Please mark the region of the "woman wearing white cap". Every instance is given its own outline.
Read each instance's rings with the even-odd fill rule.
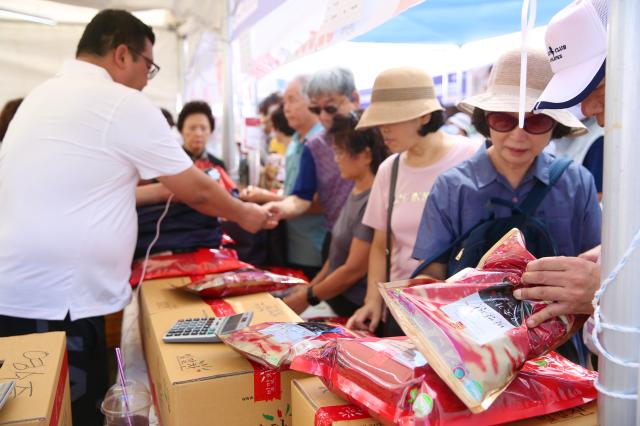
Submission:
[[[444,123],[442,108],[436,97],[432,78],[422,70],[414,68],[396,68],[382,72],[376,79],[372,91],[371,104],[360,120],[357,128],[376,127],[380,130],[387,146],[395,154],[382,163],[376,176],[363,220],[364,224],[375,229],[369,258],[368,287],[364,305],[349,320],[349,327],[374,331],[378,326],[383,314],[383,302],[377,288],[379,282],[408,278],[418,263],[411,256],[422,209],[436,177],[441,173],[470,157],[480,145],[464,137],[449,135],[439,129]],[[396,334],[397,330],[386,330],[385,334]]]

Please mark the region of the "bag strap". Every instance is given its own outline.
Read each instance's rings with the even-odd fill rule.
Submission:
[[[491,205],[496,204],[513,208],[524,214],[533,214],[546,195],[557,182],[573,160],[566,158],[555,158],[550,166],[549,177],[549,184],[547,185],[538,180],[534,187],[520,204],[517,207],[508,201],[496,198],[490,200]],[[412,274],[410,278],[415,278],[423,269],[449,252],[462,242],[477,228],[492,218],[490,218],[482,220],[474,226],[458,237],[449,245],[445,249],[425,260],[420,264]]]
[[[539,180],[523,201],[518,206],[521,211],[526,215],[532,215],[546,196],[561,177],[572,162],[571,159],[564,157],[560,157],[553,160],[549,169],[549,182],[547,186]]]
[[[428,258],[421,262],[419,266],[413,272],[410,277],[412,279],[416,277],[430,264],[434,262],[442,257],[453,249],[461,242],[468,238],[471,233],[477,228],[488,220],[482,220],[474,226],[458,237],[443,250]]]
[[[390,281],[391,261],[391,223],[392,215],[395,199],[395,193],[398,174],[400,157],[401,154],[398,154],[393,162],[391,174],[388,205],[387,212],[386,247],[385,253],[386,259],[386,268],[385,272],[386,276],[386,282]]]

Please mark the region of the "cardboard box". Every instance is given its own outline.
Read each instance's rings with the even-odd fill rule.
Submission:
[[[61,332],[53,332],[0,338],[0,381],[17,380],[13,393],[0,412],[0,425],[25,426],[68,426],[72,425],[68,368],[65,333]]]
[[[301,319],[280,300],[266,293],[216,300],[205,302],[197,296],[171,287],[171,283],[179,282],[180,278],[144,282],[141,291],[141,326],[143,341],[152,390],[161,424],[167,426],[187,425],[191,426],[212,425],[291,426],[291,380],[307,376],[294,371],[274,372],[252,363],[222,343],[208,344],[166,344],[161,340],[164,333],[179,319],[187,317],[205,317],[220,316],[249,311],[254,311],[253,324],[269,321],[296,322]]]
[[[293,380],[292,387],[293,426],[382,426],[379,422],[371,417],[356,406],[351,404],[330,392],[318,377],[310,377],[308,378]]]
[[[512,426],[592,426],[598,426],[597,401],[593,401],[593,402],[577,407],[551,414],[511,423]]]

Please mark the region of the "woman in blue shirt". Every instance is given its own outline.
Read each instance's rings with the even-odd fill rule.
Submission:
[[[492,198],[499,198],[517,204],[524,199],[538,181],[549,186],[549,167],[554,158],[543,150],[552,138],[584,133],[584,127],[579,120],[566,110],[544,110],[537,114],[526,113],[524,129],[518,127],[520,50],[505,53],[494,66],[488,84],[487,92],[470,98],[460,103],[459,108],[471,114],[476,128],[488,138],[488,148],[479,150],[473,157],[439,176],[426,203],[413,254],[415,259],[428,259],[441,253],[456,239],[492,213],[498,218],[512,216],[511,208],[504,206],[493,206],[490,211],[486,206]],[[571,164],[549,191],[533,214],[538,219],[545,224],[561,255],[576,256],[600,243],[601,213],[593,178],[585,168],[576,164]],[[528,57],[525,111],[530,111],[553,74],[544,51],[529,51]],[[447,264],[440,259],[426,266],[423,273],[442,280],[448,276]]]

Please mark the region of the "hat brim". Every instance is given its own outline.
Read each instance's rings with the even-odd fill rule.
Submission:
[[[391,124],[411,120],[436,111],[443,110],[439,102],[434,99],[426,99],[428,100],[410,101],[392,101],[373,103],[365,110],[356,127],[356,130],[373,127],[386,124]]]
[[[534,111],[546,109],[562,109],[569,108],[578,104],[588,97],[591,92],[598,86],[604,77],[605,71],[606,52],[578,65],[564,69],[554,74],[552,78],[539,98],[534,107]]]
[[[512,112],[517,113],[519,110],[519,97],[517,94],[505,93],[484,93],[472,97],[462,101],[458,104],[458,108],[463,111],[472,115],[476,107],[488,112]],[[545,114],[552,118],[557,122],[569,128],[572,135],[579,135],[586,134],[587,130],[580,120],[567,110],[561,109],[544,109],[536,112]],[[532,93],[527,93],[525,105],[525,111],[532,111],[534,105],[539,97]]]

